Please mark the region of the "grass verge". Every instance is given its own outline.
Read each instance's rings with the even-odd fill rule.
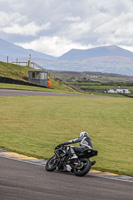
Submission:
[[[75,93],[77,94],[78,92],[69,87],[62,84],[60,86],[60,83],[56,82],[53,86],[49,88],[39,87],[34,86],[20,85],[14,84],[0,83],[0,89],[8,89],[23,90],[35,91],[50,92],[65,93]]]
[[[47,159],[53,155],[54,147],[58,144],[71,139],[78,137],[80,132],[86,130],[93,141],[94,149],[97,149],[99,152],[98,156],[94,158],[98,163],[93,167],[99,170],[112,172],[120,174],[124,174],[133,176],[133,147],[132,143],[133,139],[133,103],[132,99],[126,98],[106,98],[70,97],[50,97],[47,96],[43,97],[0,97],[0,148],[24,154],[30,156]]]

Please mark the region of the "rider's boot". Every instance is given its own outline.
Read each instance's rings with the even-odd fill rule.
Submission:
[[[91,166],[95,164],[97,162],[95,161],[91,161]]]
[[[70,157],[71,160],[76,159],[78,158],[76,154],[73,154],[71,158]]]

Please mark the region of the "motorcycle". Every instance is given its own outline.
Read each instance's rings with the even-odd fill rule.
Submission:
[[[90,161],[89,158],[90,158],[97,155],[98,153],[98,151],[96,150],[86,148],[83,150],[77,147],[74,147],[74,150],[78,158],[76,159],[71,159],[71,155],[69,149],[71,147],[64,145],[57,145],[59,146],[55,147],[54,154],[47,162],[45,166],[45,168],[47,171],[51,171],[51,172],[55,170],[66,172],[71,172],[75,174],[77,176],[83,176],[87,174],[90,170],[92,165],[93,165],[97,162],[95,161]]]

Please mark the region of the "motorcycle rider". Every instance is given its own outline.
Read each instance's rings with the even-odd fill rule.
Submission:
[[[87,149],[92,149],[93,147],[91,139],[89,137],[87,132],[83,131],[80,133],[80,137],[79,137],[75,139],[73,139],[69,141],[65,142],[59,145],[67,145],[75,143],[80,143],[80,147],[73,146],[69,146],[69,150],[71,157],[71,159],[76,159],[78,158],[76,154],[75,155],[75,150],[80,151],[89,150]]]
[[[47,171],[52,171],[57,170],[67,172],[72,172],[76,175],[78,176],[82,176],[86,174],[90,170],[91,166],[95,164],[97,162],[95,161],[90,161],[90,158],[97,155],[98,151],[97,150],[93,150],[93,146],[90,138],[89,137],[87,132],[84,131],[80,133],[80,137],[77,138],[63,143],[55,147],[54,154],[47,162],[45,167]],[[78,142],[80,143],[80,147],[74,146],[67,146],[67,145],[75,143],[76,143]]]

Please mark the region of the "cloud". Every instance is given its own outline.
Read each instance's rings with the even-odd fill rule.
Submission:
[[[79,16],[75,17],[71,16],[66,16],[68,17],[65,17],[64,21],[73,22],[80,21],[80,17]]]
[[[76,41],[77,40],[82,38],[82,37],[84,38],[88,33],[91,29],[90,22],[86,21],[88,22],[77,22],[71,23],[69,26],[68,24],[68,29],[66,32],[65,30],[63,34],[65,37],[69,37],[68,38]]]
[[[37,33],[43,30],[46,30],[50,28],[50,23],[45,24],[41,26],[36,25],[34,22],[29,22],[31,23],[26,24],[23,26],[22,26],[18,24],[13,24],[13,26],[11,27],[7,27],[3,28],[3,30],[5,33],[12,34],[17,34],[22,35],[26,36],[24,35],[36,36]]]
[[[10,20],[9,15],[4,12],[0,12],[0,27],[4,26],[10,22]]]
[[[106,42],[116,44],[125,44],[130,45],[128,44],[133,43],[133,37],[132,39],[133,31],[132,21],[133,19],[133,14],[129,13],[121,13],[117,18],[113,18],[108,21],[107,21],[98,27],[94,30],[95,35],[98,35],[98,40],[97,40],[99,44],[105,44]]]
[[[84,49],[89,48],[89,46],[85,46],[79,43],[77,43],[62,37],[62,38],[57,37],[59,36],[48,37],[44,37],[46,36],[42,37],[37,40],[32,41],[28,43],[17,43],[17,45],[19,45],[27,49],[33,49],[37,51],[46,53],[47,54],[55,56],[59,56],[63,54],[71,49]]]
[[[19,23],[23,23],[21,22],[25,23],[27,21],[26,17],[21,15],[17,12],[11,13],[10,12],[8,13],[1,11],[0,12],[0,27],[5,27],[9,25],[10,24]]]
[[[131,0],[99,0],[101,1],[95,0],[66,0],[68,1],[60,0],[25,0],[21,1],[15,0],[0,0],[0,38],[7,39],[11,42],[19,44],[24,47],[28,48],[32,48],[43,52],[49,54],[58,56],[58,55],[63,53],[72,48],[85,48],[103,45],[112,45],[110,44],[120,45],[128,48],[132,48],[133,44],[133,38],[132,40],[133,30],[132,26],[133,18],[133,11],[132,13],[133,1]]]

